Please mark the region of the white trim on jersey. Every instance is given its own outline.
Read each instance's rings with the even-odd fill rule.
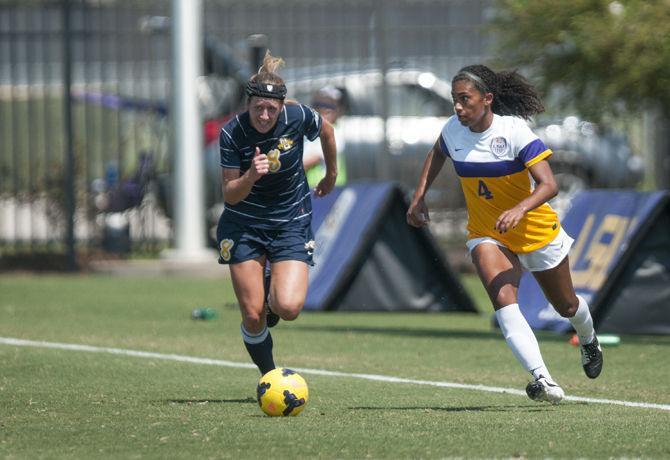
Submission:
[[[267,220],[277,222],[290,222],[290,220],[286,219],[277,219],[265,218],[252,215],[248,214],[238,211],[232,209],[228,207],[226,207],[224,212],[229,212],[258,220]]]
[[[284,169],[289,170],[294,167],[298,164],[302,164],[302,159],[299,158],[298,160],[291,165]]]
[[[306,118],[306,115],[302,104],[300,104],[297,106],[301,109],[302,117],[302,123],[304,123]]]
[[[270,221],[277,222],[285,223],[293,221],[302,219],[311,215],[312,211],[309,212],[296,217],[292,219],[277,219],[260,217],[240,212],[229,208],[225,208],[225,211],[234,213],[240,215],[258,220]]]
[[[309,192],[307,193],[299,200],[288,206],[293,207],[294,207],[302,203],[305,199],[306,198],[310,196],[311,192],[307,191]]]
[[[293,219],[293,221],[298,220],[300,220],[311,215],[312,213],[312,211],[311,211],[307,213],[296,217],[296,218]]]
[[[319,134],[312,140],[309,141],[314,142],[316,142],[317,139],[319,139],[321,130],[322,128],[322,118],[320,114],[316,111],[314,109],[310,108],[311,111],[313,115],[313,123],[314,123]],[[320,148],[320,143],[319,146]]]
[[[232,135],[225,130],[225,128],[222,128],[222,132],[226,134],[230,140],[233,145],[239,150],[239,148],[235,142],[234,141]],[[230,150],[233,151],[235,150]]]
[[[301,181],[295,188],[282,193],[277,194],[277,196],[281,196],[290,194],[294,192],[300,188],[305,182],[306,181]]]
[[[261,208],[267,208],[267,206],[262,205],[245,200],[240,201],[243,203],[244,203]]]
[[[239,118],[239,114],[238,113],[235,117],[238,123],[238,125],[242,131],[244,136],[247,137],[247,134],[243,127],[243,126]]]

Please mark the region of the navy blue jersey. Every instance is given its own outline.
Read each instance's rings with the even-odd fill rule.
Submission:
[[[270,162],[270,172],[257,181],[246,198],[235,205],[226,203],[222,219],[234,221],[243,225],[269,229],[278,228],[296,223],[304,223],[311,218],[312,208],[309,188],[303,166],[303,137],[313,140],[319,136],[321,128],[321,118],[317,112],[303,104],[285,104],[274,128],[267,133],[261,134],[251,126],[248,112],[241,113],[223,127],[220,137],[221,168],[239,169],[243,175],[250,167],[257,146],[262,153],[267,155]]]

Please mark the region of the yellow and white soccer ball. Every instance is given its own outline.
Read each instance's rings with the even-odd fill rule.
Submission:
[[[268,416],[297,416],[305,407],[309,395],[307,383],[297,372],[287,368],[277,368],[262,376],[258,383],[257,392],[257,400],[260,407]]]

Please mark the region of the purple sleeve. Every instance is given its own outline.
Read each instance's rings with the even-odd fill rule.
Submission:
[[[535,139],[524,147],[518,154],[518,158],[525,164],[537,157],[548,150],[547,146],[545,145],[543,141],[539,139]]]

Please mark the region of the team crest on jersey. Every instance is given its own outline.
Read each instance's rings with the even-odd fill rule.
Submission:
[[[284,138],[280,138],[278,144],[278,148],[282,151],[286,151],[290,149],[293,145],[294,141],[293,140],[289,138],[283,137]]]
[[[505,156],[508,150],[508,145],[506,139],[503,137],[496,137],[491,140],[490,148],[491,146],[491,151],[496,157],[500,158]]]

